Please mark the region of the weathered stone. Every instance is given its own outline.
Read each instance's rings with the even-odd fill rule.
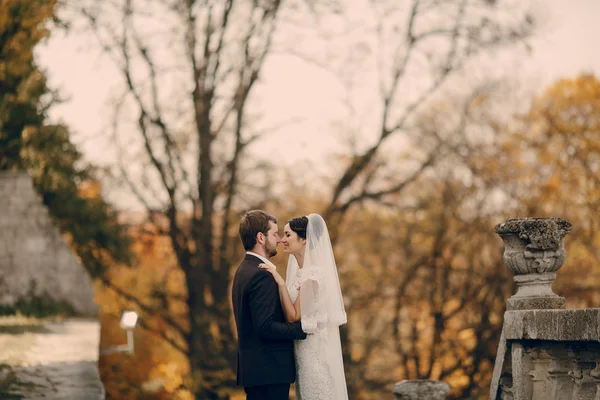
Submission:
[[[507,311],[504,316],[504,324],[493,373],[489,400],[600,400],[600,309],[563,310],[564,299],[551,292],[551,284],[556,276],[555,272],[562,264],[566,256],[563,238],[571,229],[571,224],[564,220],[553,218],[549,219],[528,219],[510,220],[495,227],[505,244],[504,262],[515,275],[514,279],[518,286],[518,292],[507,301]]]
[[[490,389],[490,400],[495,400],[501,386],[503,386],[504,391],[507,391],[507,386],[512,387],[512,376],[504,371],[503,367],[509,363],[506,362],[507,350],[507,342],[505,338],[504,332],[502,332],[496,356],[492,377]],[[507,381],[510,381],[510,385],[507,385]],[[505,376],[503,381],[503,372]]]
[[[500,235],[516,234],[522,240],[527,243],[527,250],[555,250],[562,246],[561,242],[565,235],[571,232],[572,224],[568,221],[561,218],[520,218],[516,219],[510,219],[500,224],[495,227],[495,232]]]
[[[524,310],[547,309],[560,309],[564,307],[565,302],[565,298],[558,296],[542,296],[540,297],[531,297],[527,298],[511,297],[507,302],[507,310]]]
[[[68,246],[64,238],[54,224],[39,196],[35,191],[30,177],[24,172],[9,172],[5,171],[0,174],[0,202],[2,211],[0,218],[0,307],[15,307],[20,304],[31,304],[32,299],[40,304],[45,302],[53,304],[55,309],[63,306],[83,315],[97,315],[98,309],[94,301],[94,293],[90,277]]]
[[[517,285],[517,293],[507,301],[507,309],[512,310],[535,309],[551,309],[564,307],[565,299],[552,292],[552,283],[556,277],[555,273],[563,264],[566,258],[566,251],[564,247],[564,236],[571,231],[571,223],[560,218],[525,218],[523,219],[510,219],[503,223],[496,226],[495,231],[503,239],[505,246],[503,258],[508,269],[515,275],[514,280]]]
[[[595,308],[591,309],[553,310],[537,310],[507,311],[504,316],[504,323],[503,332],[506,339],[511,340],[529,339],[540,340],[565,341],[600,341],[600,308]]]
[[[445,400],[451,386],[444,382],[432,380],[405,380],[394,384],[393,391],[397,399],[406,400]]]
[[[516,275],[549,273],[557,271],[562,265],[566,257],[566,251],[564,247],[564,236],[571,231],[571,225],[568,221],[558,218],[527,218],[523,219],[510,219],[503,223],[496,226],[495,231],[505,242],[504,262],[511,272]]]

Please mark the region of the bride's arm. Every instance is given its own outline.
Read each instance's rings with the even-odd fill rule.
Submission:
[[[288,322],[293,322],[300,321],[301,317],[299,294],[295,305],[292,301],[290,297],[284,280],[274,267],[262,263],[258,266],[266,270],[273,275],[278,287],[279,295],[280,299],[286,318]]]
[[[277,282],[279,293],[280,298],[284,311],[286,318],[288,322],[293,322],[300,321],[301,317],[300,304],[299,297],[294,305],[289,295],[285,282],[281,283]]]

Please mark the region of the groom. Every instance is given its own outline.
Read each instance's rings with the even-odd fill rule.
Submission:
[[[277,246],[280,241],[276,218],[261,210],[253,210],[245,213],[240,220],[239,234],[246,252],[246,256],[235,273],[232,289],[232,301],[238,337],[237,383],[243,386],[248,400],[288,400],[290,384],[294,382],[296,373],[294,355],[293,339],[306,339],[306,334],[302,331],[300,321],[292,324],[286,322],[279,296],[277,284],[269,272],[257,266],[261,263],[271,264],[269,258],[277,254]]]

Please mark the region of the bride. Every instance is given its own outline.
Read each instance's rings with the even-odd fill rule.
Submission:
[[[325,222],[319,214],[310,215],[291,219],[284,227],[283,243],[285,252],[289,254],[287,272],[285,281],[273,266],[263,264],[259,266],[272,274],[278,286],[280,298],[287,318],[289,322],[301,321],[302,330],[309,335],[306,340],[295,341],[295,356],[297,369],[296,388],[296,396],[298,400],[347,400],[348,398],[343,366],[339,327],[347,321],[335,262],[329,235]]]

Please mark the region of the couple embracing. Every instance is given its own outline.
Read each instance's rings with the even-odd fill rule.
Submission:
[[[237,383],[244,387],[248,400],[288,400],[290,384],[295,381],[297,400],[348,400],[339,332],[339,326],[346,323],[346,315],[330,238],[325,222],[320,215],[316,214],[290,219],[284,228],[282,237],[280,237],[276,218],[261,210],[253,210],[245,213],[241,218],[239,232],[247,254],[235,273],[232,290],[232,299],[238,337]],[[277,254],[277,246],[281,243],[289,257],[285,281],[269,259]]]

